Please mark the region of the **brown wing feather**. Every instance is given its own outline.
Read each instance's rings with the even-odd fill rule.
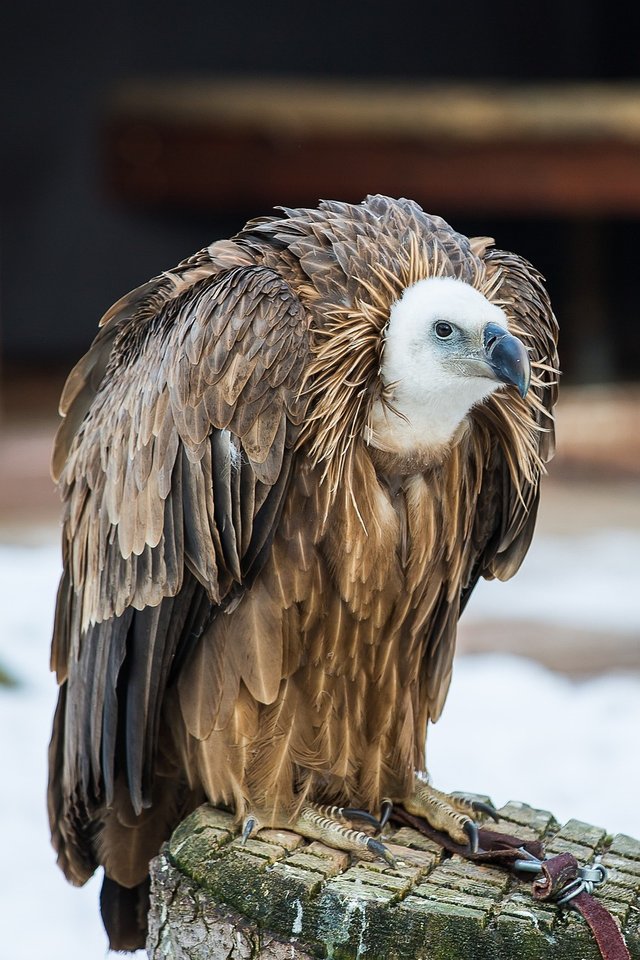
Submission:
[[[95,862],[83,831],[98,809],[114,800],[118,763],[124,771],[135,817],[152,802],[155,748],[164,689],[178,661],[202,633],[216,608],[238,598],[259,572],[277,524],[287,486],[299,416],[298,394],[307,348],[307,316],[286,283],[271,270],[247,263],[248,255],[238,250],[234,265],[228,243],[218,259],[207,254],[197,257],[124,298],[108,313],[91,350],[70,375],[60,408],[67,415],[58,434],[53,462],[65,502],[64,571],[58,598],[52,656],[62,687],[60,715],[53,735],[50,792],[54,835],[65,871],[77,881],[86,879]],[[278,651],[254,649],[263,641],[247,622],[246,651],[235,650],[232,665],[256,693],[272,700],[280,680],[281,662],[269,669]],[[258,681],[247,660],[266,668]]]
[[[513,330],[529,348],[533,371],[531,387],[525,402],[512,391],[499,391],[490,401],[477,407],[472,415],[473,435],[461,445],[462,456],[452,459],[447,487],[440,501],[449,514],[443,520],[442,530],[449,543],[448,580],[429,616],[423,668],[423,679],[429,719],[438,720],[449,688],[458,619],[480,577],[507,580],[518,571],[531,542],[537,514],[540,480],[546,463],[554,454],[553,408],[557,397],[557,323],[539,273],[518,255],[490,249],[484,255],[489,279],[499,271],[501,279],[498,294]],[[426,534],[418,539],[427,544]]]
[[[485,484],[491,491],[496,490],[501,498],[500,522],[485,539],[485,546],[481,554],[482,576],[508,579],[517,572],[529,547],[536,518],[539,495],[539,485],[544,466],[552,457],[555,449],[553,410],[557,399],[558,357],[557,350],[558,326],[540,275],[526,260],[514,254],[494,249],[485,256],[490,271],[499,271],[502,277],[499,292],[513,329],[529,349],[533,373],[530,391],[524,402],[512,392],[508,394],[514,407],[503,418],[503,422],[514,423],[520,410],[528,423],[534,449],[524,464],[519,458],[515,470],[505,457],[505,444],[508,439],[499,429],[498,455],[485,474]],[[494,406],[504,399],[497,395],[494,400]],[[515,427],[516,448],[520,431]],[[487,404],[484,409],[492,411],[493,407]],[[499,528],[499,537],[494,536]]]

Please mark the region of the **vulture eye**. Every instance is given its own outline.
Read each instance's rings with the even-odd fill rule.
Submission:
[[[445,339],[451,336],[453,332],[453,327],[448,323],[443,321],[439,321],[435,324],[434,329],[437,337],[441,339]]]

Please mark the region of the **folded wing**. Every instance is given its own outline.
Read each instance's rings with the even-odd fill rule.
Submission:
[[[225,269],[203,255],[126,296],[108,313],[92,348],[71,374],[60,405],[65,418],[58,434],[53,463],[65,504],[63,543],[64,570],[59,590],[51,660],[62,688],[52,747],[50,810],[54,839],[66,870],[80,883],[96,865],[83,847],[81,834],[93,810],[113,800],[115,779],[123,756],[132,808],[137,815],[150,803],[160,711],[165,687],[176,664],[218,612],[236,602],[263,566],[283,506],[300,415],[299,390],[308,347],[306,314],[286,283],[273,271],[247,263]]]

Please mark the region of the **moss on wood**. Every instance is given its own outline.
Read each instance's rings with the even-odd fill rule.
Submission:
[[[203,805],[178,827],[164,851],[152,864],[153,885],[148,952],[151,960],[271,960],[323,958],[338,960],[523,960],[598,960],[599,953],[583,919],[575,913],[533,901],[528,884],[497,868],[485,867],[446,855],[432,842],[406,827],[391,833],[387,841],[398,861],[396,870],[379,861],[351,861],[347,855],[316,842],[308,843],[289,831],[265,830],[242,846],[230,814]],[[512,802],[501,809],[501,829],[521,836],[544,838],[548,852],[572,851],[586,864],[598,855],[611,873],[599,896],[623,928],[632,956],[640,960],[640,842],[626,836],[609,837],[603,829],[573,820],[560,827],[550,813]]]

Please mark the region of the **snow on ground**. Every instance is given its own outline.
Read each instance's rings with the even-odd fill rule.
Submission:
[[[429,733],[430,769],[434,783],[442,789],[466,789],[491,795],[497,805],[516,798],[553,811],[560,820],[575,817],[640,837],[640,770],[637,763],[637,744],[640,737],[640,676],[610,675],[576,683],[521,658],[493,655],[459,658],[443,719]],[[0,688],[0,822],[1,826],[0,919],[2,960],[89,960],[106,956],[106,941],[98,914],[99,877],[80,890],[69,887],[58,869],[49,843],[45,806],[46,752],[56,692],[48,667],[48,648],[59,567],[58,547],[48,544],[28,547],[0,546],[0,664],[20,682],[16,689]],[[469,618],[538,618],[542,595],[550,621],[627,630],[640,626],[637,568],[640,536],[619,531],[576,538],[539,538],[521,575],[507,585],[484,585],[470,603]]]
[[[454,670],[452,686],[442,719],[429,731],[427,757],[433,785],[445,790],[466,790],[489,794],[498,807],[513,798],[552,812],[561,823],[573,817],[604,827],[609,831],[640,836],[638,740],[640,736],[640,676],[612,674],[576,683],[525,659],[501,655],[480,655],[460,658]]]
[[[536,536],[519,573],[508,582],[480,581],[464,615],[474,620],[502,618],[553,623],[590,630],[619,631],[636,631],[640,640],[640,534],[637,530],[595,530],[580,536],[548,537]]]

